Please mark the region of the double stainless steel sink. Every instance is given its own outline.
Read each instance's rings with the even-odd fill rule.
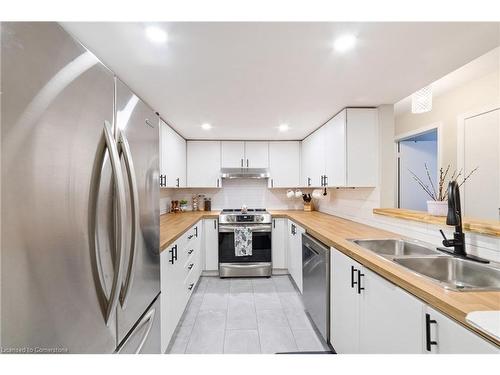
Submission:
[[[363,248],[373,252],[397,264],[410,270],[416,274],[430,279],[438,283],[447,289],[458,291],[491,291],[500,290],[500,268],[490,265],[482,264],[471,261],[453,257],[445,254],[437,250],[431,245],[419,241],[396,239],[360,239],[351,241]]]

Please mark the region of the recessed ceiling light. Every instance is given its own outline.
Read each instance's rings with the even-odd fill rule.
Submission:
[[[357,39],[354,35],[350,34],[346,34],[337,38],[334,42],[334,47],[336,51],[341,52],[345,52],[351,49],[355,46]]]
[[[280,132],[285,132],[289,130],[289,125],[287,124],[280,124],[278,128]]]
[[[210,130],[212,128],[211,124],[207,123],[203,123],[201,126],[202,129],[205,130]]]
[[[162,29],[156,26],[148,26],[145,31],[146,35],[152,42],[157,43],[164,43],[167,41],[168,37],[167,33]]]

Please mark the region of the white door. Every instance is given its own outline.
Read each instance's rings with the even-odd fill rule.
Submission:
[[[287,243],[287,234],[286,219],[278,218],[273,218],[272,221],[272,269],[286,269],[287,267],[286,253]]]
[[[360,310],[360,353],[367,354],[415,354],[422,353],[422,316],[424,304],[398,287],[363,267],[362,272],[365,275],[360,278],[362,284]]]
[[[187,141],[187,187],[220,187],[220,175],[221,161],[220,156],[221,152],[220,147],[220,141]]]
[[[424,325],[424,345],[423,349],[425,353],[454,354],[500,354],[500,349],[497,348],[466,328],[426,305],[423,323]],[[429,338],[426,335],[426,324],[429,328],[430,334]],[[432,342],[428,351],[427,341]]]
[[[464,198],[464,215],[481,219],[500,220],[500,110],[498,109],[465,120],[464,133],[464,172],[467,176],[474,168],[479,167],[463,186]]]
[[[325,128],[324,132],[326,141],[325,154],[325,173],[327,178],[326,182],[328,186],[337,187],[346,185],[346,135],[345,131],[346,123],[346,111],[344,110],[338,114],[324,126]]]
[[[360,299],[353,283],[357,278],[357,270],[361,270],[361,265],[332,247],[331,249],[331,298],[330,315],[331,313],[330,340],[332,345],[336,352],[342,354],[355,354],[359,352],[359,303]]]
[[[269,161],[271,177],[269,183],[269,187],[273,188],[288,187],[296,187],[300,185],[300,142],[296,141],[273,141],[269,143]]]
[[[218,261],[218,219],[203,219],[204,227],[203,231],[204,235],[204,270],[209,271],[217,271],[219,262]]]
[[[246,159],[245,163],[245,167],[252,168],[269,168],[269,142],[265,141],[246,141],[245,144],[245,155]]]
[[[221,141],[221,152],[222,168],[241,168],[246,165],[245,154],[245,141]]]
[[[377,109],[347,108],[346,113],[347,177],[347,186],[354,187],[375,187],[378,183],[378,113]]]

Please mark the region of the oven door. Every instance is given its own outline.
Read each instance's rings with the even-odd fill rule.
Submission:
[[[219,263],[237,263],[260,262],[271,262],[271,234],[272,228],[271,224],[246,224],[232,225],[219,224]],[[251,228],[252,234],[252,255],[248,256],[235,256],[234,229],[238,226],[245,226]]]

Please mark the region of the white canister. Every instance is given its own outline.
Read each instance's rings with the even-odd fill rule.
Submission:
[[[432,201],[427,201],[427,211],[430,215],[437,216],[447,216],[448,210],[448,202],[446,201],[434,201],[430,200]]]

